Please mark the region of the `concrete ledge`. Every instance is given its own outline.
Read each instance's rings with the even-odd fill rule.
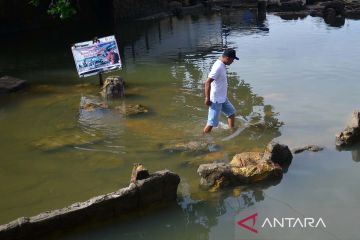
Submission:
[[[155,172],[145,179],[136,181],[132,183],[127,187],[111,193],[94,197],[84,202],[75,203],[65,208],[54,210],[44,212],[32,217],[22,217],[7,224],[0,226],[0,240],[35,239],[56,231],[69,229],[86,223],[108,219],[159,203],[175,201],[177,196],[177,187],[180,181],[179,176],[167,170]]]

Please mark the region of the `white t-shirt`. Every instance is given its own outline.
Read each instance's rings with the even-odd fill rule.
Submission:
[[[223,103],[226,101],[227,97],[227,89],[228,85],[227,80],[227,76],[226,67],[224,63],[219,59],[214,63],[208,77],[214,79],[211,83],[210,97],[210,101],[214,103]]]

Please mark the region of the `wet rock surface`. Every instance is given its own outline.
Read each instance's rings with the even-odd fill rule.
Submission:
[[[14,91],[16,91],[24,87],[26,82],[27,81],[23,80],[9,76],[4,76],[0,78],[0,94],[7,93]]]
[[[127,104],[123,103],[122,105],[115,106],[113,107],[109,106],[107,102],[101,101],[95,98],[91,98],[82,96],[80,103],[80,110],[82,110],[86,112],[97,112],[97,113],[101,112],[105,113],[107,112],[111,112],[119,114],[123,116],[133,116],[144,113],[148,113],[149,112],[148,108],[140,104]]]
[[[306,151],[318,152],[323,150],[325,148],[320,146],[314,145],[309,145],[302,147],[298,147],[291,149],[291,152],[294,154],[296,154]]]
[[[291,163],[293,157],[291,152],[288,146],[283,144],[280,144],[276,142],[272,142],[267,145],[262,160],[268,161],[279,164],[280,166],[284,168],[288,167]]]
[[[124,98],[125,96],[125,83],[122,77],[118,76],[110,76],[106,78],[104,84],[103,84],[101,92],[100,92],[103,97],[107,99],[118,98]]]
[[[83,133],[83,132],[64,131],[60,131],[57,135],[49,136],[40,139],[34,140],[30,145],[42,151],[48,152],[61,150],[65,148],[69,148],[80,147],[100,142],[103,140],[103,136],[95,136]]]
[[[201,177],[200,184],[202,186],[213,191],[224,187],[244,184],[257,183],[265,181],[270,181],[282,179],[283,172],[285,172],[290,164],[292,159],[292,154],[287,146],[275,142],[271,142],[263,153],[255,152],[248,152],[237,154],[234,156],[230,163],[218,163],[204,164],[200,165],[197,171]]]
[[[348,147],[356,143],[360,142],[360,112],[355,110],[352,114],[351,121],[349,125],[343,131],[336,135],[336,144],[337,148]]]
[[[205,153],[218,151],[220,148],[218,145],[211,141],[205,140],[192,140],[194,141],[180,142],[165,144],[160,144],[160,149],[165,152],[172,153]]]
[[[95,99],[90,98],[83,96],[80,101],[80,109],[88,112],[92,112],[98,110],[105,110],[109,109],[109,107],[105,102],[101,101],[101,102]]]
[[[148,108],[140,104],[130,105],[132,104],[125,104],[127,105],[118,106],[114,107],[114,110],[124,116],[134,116],[140,114],[149,112]]]
[[[175,202],[177,195],[177,189],[180,179],[178,175],[167,170],[156,172],[141,180],[136,180],[132,179],[132,183],[127,187],[114,192],[92,198],[84,202],[75,203],[65,208],[54,210],[44,212],[32,217],[23,217],[4,225],[0,225],[0,239],[4,240],[33,239],[37,239],[47,237],[53,232],[59,231],[63,231],[67,229],[73,229],[74,227],[88,223],[99,222],[122,215],[129,212],[148,207],[155,204],[171,202]],[[140,166],[137,164],[136,169]]]

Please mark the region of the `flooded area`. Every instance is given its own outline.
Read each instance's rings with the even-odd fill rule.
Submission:
[[[264,22],[259,22],[248,10],[169,18],[118,26],[113,29],[70,31],[68,36],[54,32],[36,32],[27,39],[16,37],[3,39],[0,58],[0,75],[9,75],[28,80],[28,86],[25,90],[0,97],[0,223],[3,224],[22,216],[31,216],[43,211],[59,208],[128,186],[133,163],[141,162],[151,171],[168,169],[180,175],[181,181],[178,189],[179,203],[169,208],[134,214],[125,218],[69,233],[59,239],[305,239],[358,239],[360,163],[360,148],[349,151],[335,150],[335,134],[344,128],[353,110],[359,109],[360,21],[346,20],[343,27],[331,27],[320,18],[307,17],[299,20],[285,20],[270,14]],[[291,148],[313,144],[324,146],[325,150],[317,153],[307,152],[295,155],[291,165],[280,182],[268,185],[242,186],[218,192],[207,192],[199,187],[200,178],[196,171],[200,164],[216,161],[230,161],[235,154],[246,151],[262,151],[272,139],[287,144]],[[103,111],[85,112],[79,108],[82,97],[101,101],[97,77],[78,79],[70,49],[70,43],[88,40],[95,35],[113,35],[117,38],[124,66],[123,70],[114,73],[122,76],[126,83],[126,100],[113,100],[108,103],[113,106],[132,104],[141,104],[150,110],[142,115],[125,117],[116,113]],[[204,103],[204,82],[214,61],[220,56],[224,46],[235,48],[240,59],[228,67],[229,98],[236,109],[236,125],[242,130],[232,137],[224,118],[208,137],[201,134],[207,118],[207,109]],[[255,213],[263,220],[266,216],[323,218],[327,228],[263,228],[256,234],[238,227],[237,221]],[[168,151],[166,147],[203,139],[213,141],[215,147],[210,147],[201,152],[182,152]]]

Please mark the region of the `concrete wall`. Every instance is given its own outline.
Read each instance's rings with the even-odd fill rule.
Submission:
[[[0,225],[0,240],[6,240],[37,239],[45,237],[54,232],[64,231],[84,224],[100,222],[140,209],[144,209],[155,204],[171,202],[175,202],[177,197],[177,188],[180,181],[179,176],[167,170],[156,172],[145,179],[136,181],[127,187],[105,195],[94,197],[84,202],[75,203],[65,208],[44,212],[32,217],[23,217],[4,225]]]

